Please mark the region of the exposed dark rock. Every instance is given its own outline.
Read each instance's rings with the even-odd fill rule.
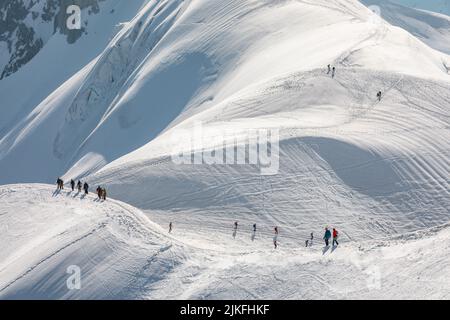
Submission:
[[[100,10],[99,3],[107,0],[0,0],[0,43],[5,42],[8,51],[9,61],[0,62],[0,80],[14,73],[31,60],[42,48],[48,40],[50,36],[58,32],[65,35],[69,44],[75,43],[83,34],[87,34],[87,20],[91,14],[99,14]],[[78,5],[87,16],[82,18],[83,23],[81,29],[77,30],[69,30],[66,24],[68,16],[66,10],[69,5]],[[34,27],[34,23],[48,23],[48,34],[39,33]]]

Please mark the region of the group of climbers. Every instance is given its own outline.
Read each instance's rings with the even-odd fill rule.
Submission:
[[[323,238],[325,242],[326,247],[328,247],[330,239],[332,238],[332,246],[338,246],[339,244],[337,240],[339,235],[337,229],[333,228],[331,232],[327,226],[325,229],[325,233]],[[77,185],[78,192],[81,192],[82,187],[86,195],[88,194],[89,190],[89,186],[86,182],[82,183],[79,179]],[[98,186],[96,190],[97,194],[99,200],[106,200],[106,189]],[[274,226],[274,236],[273,240],[274,248],[277,249],[278,245],[277,239],[279,232],[278,226]],[[57,190],[62,190],[64,186],[64,181],[59,177],[56,182],[57,184]],[[314,233],[310,233],[310,239],[305,241],[306,247],[311,246],[314,238]],[[234,237],[238,227],[238,221],[234,221]],[[72,178],[70,183],[73,192],[75,188],[75,182]],[[173,224],[171,221],[169,224],[169,233],[172,233]],[[257,228],[256,222],[253,226],[253,233],[256,233]]]
[[[77,184],[72,178],[70,182],[71,190],[75,192],[75,185],[78,191],[79,192],[84,191],[85,195],[89,195],[89,184],[86,182],[82,183],[82,181],[78,180]],[[97,192],[99,199],[107,200],[106,199],[106,188],[99,188],[97,188]],[[56,182],[57,186],[57,190],[62,190],[64,187],[64,181],[60,178],[58,178]],[[101,192],[99,192],[99,189],[100,189]]]
[[[327,74],[330,74],[331,73],[332,78],[334,78],[336,74],[336,67],[333,66],[332,68],[330,64],[328,64],[327,69],[328,69]],[[382,92],[380,91],[378,91],[376,96],[377,96],[378,101],[381,101],[382,97]]]
[[[323,238],[327,247],[329,246],[330,239],[332,239],[332,244],[333,246],[337,246],[339,245],[338,240],[339,234],[336,228],[333,228],[331,232],[327,226],[325,229],[325,233]],[[277,225],[274,228],[274,236],[273,240],[274,248],[277,249],[278,245],[277,239],[279,234],[279,230]],[[310,238],[305,241],[306,248],[312,245],[314,238],[314,234],[312,231],[310,234]],[[234,233],[233,237],[235,237],[235,234],[238,228],[238,223],[239,222],[235,221],[233,231],[234,229]],[[257,230],[257,228],[256,224],[257,223],[253,224],[253,233],[255,234]],[[169,232],[173,231],[172,230],[172,222],[170,222]]]
[[[325,231],[325,233],[323,238],[327,247],[329,246],[329,241],[332,237],[332,245],[335,246],[339,245],[338,241],[337,240],[339,235],[337,230],[334,228],[332,229],[332,233],[326,226]]]
[[[328,70],[327,74],[330,74],[331,73],[332,78],[334,78],[336,73],[336,67],[333,66],[332,69],[330,64],[328,64],[328,65]]]

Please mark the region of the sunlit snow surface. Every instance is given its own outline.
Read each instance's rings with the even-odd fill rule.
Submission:
[[[391,1],[402,5],[411,7],[419,9],[429,10],[434,12],[446,14],[450,14],[450,3],[446,0],[393,0]]]
[[[92,188],[105,185],[112,200],[102,203],[65,191],[53,196],[54,188],[47,185],[6,185],[0,188],[0,220],[6,231],[1,233],[0,296],[4,298],[267,298],[449,298],[450,286],[447,267],[450,263],[447,247],[450,200],[450,84],[448,47],[444,44],[449,32],[448,17],[376,2],[389,10],[381,21],[366,7],[354,0],[251,1],[247,0],[150,1],[127,12],[113,37],[107,27],[69,47],[57,36],[49,41],[44,50],[19,72],[0,82],[0,183],[52,182],[58,177],[88,180]],[[214,134],[231,127],[238,138],[250,129],[260,128],[280,130],[279,172],[264,177],[258,167],[247,165],[177,165],[170,156],[179,148],[174,135],[179,129],[192,130],[200,123],[210,134],[203,147],[217,147]],[[324,251],[321,238],[325,226],[337,227],[341,234],[339,248]],[[82,272],[82,290],[70,291],[66,288],[67,266],[78,265]],[[273,248],[273,226],[279,226],[278,249]],[[316,238],[311,248],[305,248],[305,241],[313,231]],[[334,80],[326,71],[328,63],[338,68]],[[108,15],[98,14],[96,23],[101,25]],[[66,60],[61,69],[57,59],[63,53]],[[238,232],[233,235],[232,222],[239,221]],[[174,223],[174,233],[167,234],[169,221]],[[253,222],[258,226],[256,235],[251,235]],[[376,97],[377,91],[384,93],[380,102]]]
[[[250,226],[241,226],[233,240],[231,226],[217,224],[214,239],[200,232],[195,235],[189,235],[175,225],[172,233],[151,222],[142,212],[121,202],[110,200],[103,202],[90,195],[86,197],[66,189],[57,194],[52,186],[33,184],[25,186],[13,185],[0,187],[0,201],[1,243],[9,243],[0,251],[0,298],[5,299],[30,298],[73,299],[78,298],[101,299],[298,299],[389,298],[393,299],[436,298],[449,298],[448,282],[449,272],[449,248],[443,244],[448,241],[450,229],[446,226],[376,241],[361,239],[355,242],[344,242],[338,247],[325,250],[319,238],[308,248],[289,246],[286,241],[297,236],[294,230],[281,229],[279,237],[280,246],[276,251],[272,247],[272,237],[267,230],[261,229],[253,236]],[[81,290],[69,290],[67,285],[72,265],[81,269]],[[203,226],[192,223],[192,227],[202,230]],[[206,219],[202,223],[213,224],[212,220]]]

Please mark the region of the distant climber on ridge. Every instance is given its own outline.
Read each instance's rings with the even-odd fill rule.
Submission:
[[[380,90],[377,94],[378,101],[381,101],[382,96],[382,92]]]
[[[335,77],[336,69],[334,66],[332,69],[332,78],[334,78]]]
[[[82,187],[82,183],[79,179],[77,185],[78,192],[81,192]]]
[[[331,70],[331,66],[332,65],[328,64],[328,70],[327,74],[330,74]]]
[[[72,191],[74,191],[75,186],[75,182],[72,178],[70,182],[70,183]]]
[[[313,241],[314,237],[313,232],[311,232],[310,237],[310,239],[308,239],[305,241],[306,247],[311,246],[312,246]]]
[[[83,188],[85,192],[86,196],[88,194],[89,186],[86,181],[83,186]]]

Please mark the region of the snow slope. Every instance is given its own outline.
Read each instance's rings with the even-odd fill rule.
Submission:
[[[28,253],[36,238],[43,239],[38,252],[30,257],[5,250],[0,276],[2,297],[103,298],[319,298],[336,298],[447,298],[450,286],[447,271],[435,272],[449,264],[447,250],[441,244],[447,237],[450,212],[450,93],[449,56],[425,44],[404,29],[374,18],[369,9],[356,0],[273,1],[234,0],[146,1],[132,20],[123,25],[104,50],[55,90],[48,87],[45,94],[11,112],[2,103],[0,111],[7,115],[0,123],[0,183],[23,182],[53,182],[56,176],[87,179],[91,185],[106,186],[109,195],[130,205],[115,201],[100,203],[63,194],[51,198],[52,188],[44,185],[1,186],[4,225],[9,225],[19,212],[32,217],[23,230],[35,230],[28,237],[20,238],[21,223],[12,224],[13,236],[1,241]],[[224,144],[216,139],[224,129],[233,129],[230,138],[242,147],[249,129],[279,129],[280,143],[279,172],[265,177],[257,165],[180,165],[171,160],[173,154],[186,149],[178,130],[194,131],[200,122],[207,133],[195,154]],[[322,245],[301,249],[312,231],[319,240],[326,224],[341,230],[341,246],[337,250],[322,252]],[[66,262],[73,260],[88,274],[89,289],[70,293],[64,288]],[[19,83],[20,72],[25,78],[34,61],[6,80]],[[279,251],[272,248],[274,225],[280,227]],[[99,290],[98,270],[104,270],[108,290]],[[172,221],[177,231],[169,237],[163,229]],[[325,69],[329,62],[338,69],[333,79]],[[95,243],[97,226],[107,224],[98,231],[106,245]],[[55,230],[30,227],[43,224],[55,225]],[[11,107],[16,99],[2,87]],[[20,192],[33,195],[22,205]],[[258,232],[252,240],[251,224],[258,224]],[[231,228],[234,220],[241,225],[236,235]],[[375,96],[380,89],[383,94],[381,102]],[[53,54],[61,47],[47,47]],[[333,272],[322,273],[328,265]],[[79,254],[80,245],[88,252]]]
[[[361,0],[361,2],[368,6],[379,6],[381,17],[391,24],[403,28],[433,48],[448,54],[450,53],[450,18],[446,15],[419,9],[405,7],[387,0]]]
[[[306,299],[381,298],[410,299],[421,298],[436,299],[449,298],[449,277],[450,251],[441,243],[448,239],[450,229],[446,226],[404,236],[372,242],[364,241],[344,244],[337,249],[324,250],[321,244],[314,242],[312,247],[306,248],[288,246],[283,239],[293,235],[282,228],[279,238],[279,251],[271,248],[271,236],[258,230],[252,242],[249,227],[240,229],[234,239],[227,230],[220,230],[218,234],[223,233],[224,241],[217,239],[212,248],[200,233],[193,239],[175,229],[171,235],[150,221],[138,210],[121,202],[110,200],[99,202],[92,196],[83,197],[66,189],[57,194],[52,186],[34,184],[25,186],[11,185],[0,187],[0,242],[9,244],[0,251],[0,299],[26,298],[76,299],[80,298],[101,299],[133,298],[138,299],[274,299]],[[81,290],[68,290],[66,283],[72,273],[67,271],[70,266],[78,266],[81,272]]]
[[[411,7],[417,8],[434,12],[445,14],[450,14],[450,8],[449,3],[445,0],[432,1],[428,1],[418,0],[420,1],[412,0],[394,0],[391,2],[394,2]]]
[[[100,3],[102,14],[90,17],[90,32],[73,44],[68,44],[65,36],[59,33],[54,34],[36,56],[18,71],[0,82],[0,114],[0,158],[1,166],[9,169],[0,173],[0,183],[24,181],[38,182],[43,181],[48,182],[54,174],[53,169],[57,172],[61,171],[62,164],[53,159],[52,140],[56,134],[58,124],[64,117],[67,110],[68,101],[76,94],[77,88],[70,85],[85,74],[92,66],[92,62],[104,49],[116,33],[122,29],[124,24],[135,15],[144,1],[137,1],[127,2],[114,0]],[[50,170],[41,170],[44,164],[49,165]],[[26,154],[34,153],[32,162]]]
[[[38,184],[26,186],[13,185],[2,187],[0,193],[1,208],[2,242],[9,245],[2,248],[0,270],[1,298],[48,298],[52,299],[85,298],[131,298],[142,294],[140,286],[148,286],[159,281],[164,272],[170,273],[178,263],[172,241],[162,234],[162,229],[148,220],[140,211],[122,203],[109,200],[103,203],[90,195],[86,197],[78,193],[67,190],[56,192],[53,187]],[[69,274],[66,269],[72,265],[80,267],[82,272],[82,288],[79,292],[68,290],[66,284]],[[182,256],[177,258],[182,261]]]
[[[226,101],[239,99],[240,93],[260,83],[290,74],[318,69],[332,62],[340,68],[350,67],[398,73],[442,81],[449,79],[446,67],[449,57],[428,47],[405,31],[385,23],[374,23],[371,11],[355,0],[324,1],[232,1],[228,2],[199,0],[191,1],[172,0],[168,1],[148,1],[130,22],[125,24],[100,54],[88,64],[84,59],[71,66],[71,71],[80,70],[56,90],[40,78],[29,86],[37,89],[30,95],[18,95],[17,90],[26,80],[17,74],[0,87],[1,93],[6,97],[2,106],[3,118],[0,129],[0,164],[6,169],[0,178],[0,183],[53,181],[54,176],[73,168],[71,174],[86,175],[154,140],[163,131],[204,111],[215,109]],[[52,65],[60,50],[68,47],[60,43],[50,44],[31,62],[42,68]],[[81,51],[91,47],[90,40],[95,41],[95,37],[82,39],[74,45]],[[33,70],[32,65],[22,70],[23,77],[28,77],[32,74],[46,74],[40,70]],[[31,150],[39,150],[31,161],[25,155]],[[54,77],[53,71],[48,73],[55,82],[61,82],[62,77]],[[108,26],[99,15],[99,25]]]

